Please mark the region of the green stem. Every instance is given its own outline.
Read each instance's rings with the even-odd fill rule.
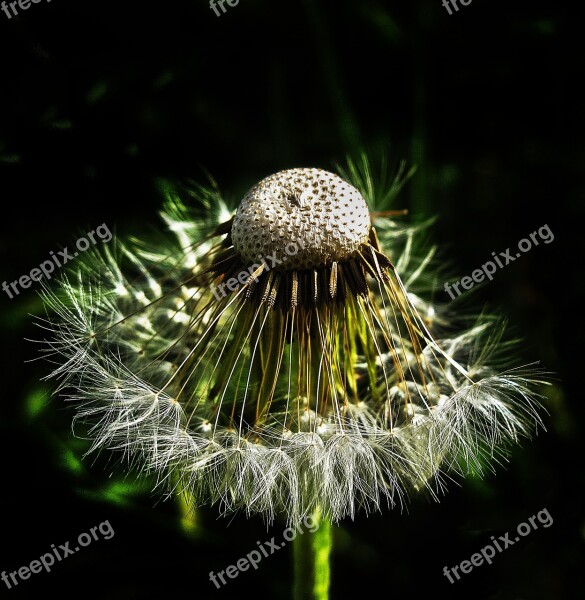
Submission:
[[[330,556],[332,548],[332,527],[330,521],[322,518],[321,512],[318,508],[313,514],[314,527],[319,527],[313,532],[305,530],[302,535],[297,534],[293,542],[294,578],[293,596],[294,600],[328,600],[330,583]]]
[[[181,519],[180,521],[181,527],[186,534],[193,537],[197,536],[199,532],[198,511],[192,496],[188,490],[185,489],[178,492],[176,496]]]

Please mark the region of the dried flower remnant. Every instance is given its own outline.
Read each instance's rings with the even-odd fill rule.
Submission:
[[[240,510],[272,520],[278,513],[294,523],[318,509],[331,520],[402,503],[408,491],[426,489],[436,497],[449,472],[481,471],[522,436],[530,436],[539,424],[535,371],[516,369],[502,372],[490,365],[490,356],[501,347],[493,338],[494,320],[484,318],[456,335],[444,334],[447,315],[411,289],[429,267],[430,253],[417,262],[411,252],[415,232],[379,215],[373,228],[369,211],[375,209],[370,185],[353,168],[348,179],[319,169],[301,168],[278,172],[253,186],[232,216],[215,188],[198,190],[193,199],[201,209],[193,216],[176,196],[169,199],[163,216],[179,243],[119,245],[117,252],[106,248],[86,261],[75,282],[63,281],[64,298],[46,291],[45,302],[57,317],[48,319],[48,355],[59,363],[52,375],[60,379],[60,388],[76,405],[76,421],[88,423],[93,451],[106,448],[122,451],[131,464],[158,475],[161,486],[188,488],[199,503],[218,502],[224,512]],[[238,288],[218,298],[213,287],[243,273],[251,273]]]

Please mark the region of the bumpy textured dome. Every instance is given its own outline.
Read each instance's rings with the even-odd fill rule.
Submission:
[[[281,270],[304,269],[329,264],[334,261],[341,261],[353,255],[368,238],[370,227],[370,219],[367,204],[358,190],[337,175],[320,169],[310,168],[298,168],[279,172],[262,180],[248,191],[238,208],[233,224],[231,234],[234,247],[245,260],[254,262],[270,256],[275,257],[276,268]]]

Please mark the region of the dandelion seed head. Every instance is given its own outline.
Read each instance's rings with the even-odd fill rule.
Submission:
[[[47,290],[44,297],[50,316],[40,324],[47,332],[44,350],[61,390],[76,409],[74,423],[91,441],[91,451],[112,450],[128,465],[156,476],[157,487],[167,491],[188,488],[198,504],[217,504],[225,515],[235,511],[296,523],[318,507],[332,520],[405,504],[410,494],[423,490],[438,499],[451,475],[484,470],[504,457],[507,446],[533,434],[542,424],[538,411],[537,370],[500,369],[492,359],[502,348],[495,320],[482,315],[475,325],[460,327],[439,304],[409,290],[431,269],[431,250],[415,260],[412,240],[415,233],[378,218],[373,228],[364,198],[371,196],[356,179],[349,183],[321,169],[290,169],[262,180],[247,193],[232,220],[211,223],[211,215],[226,217],[225,203],[209,192],[204,216],[191,217],[175,202],[164,217],[177,239],[152,246],[122,244],[87,256],[75,278],[62,281],[61,296]],[[287,258],[284,264],[220,295],[213,292],[215,283],[231,279],[264,256]],[[299,245],[297,255],[286,254],[291,243]]]
[[[279,172],[266,178],[251,188],[245,195],[236,212],[231,233],[234,246],[244,259],[252,262],[272,255],[282,262],[276,269],[305,269],[343,260],[355,254],[361,244],[367,240],[370,229],[370,219],[368,207],[363,197],[357,189],[337,175],[323,170],[311,168],[297,168]]]

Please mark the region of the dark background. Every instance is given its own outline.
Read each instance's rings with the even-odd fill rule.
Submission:
[[[583,491],[583,313],[583,112],[583,10],[580,3],[543,1],[517,2],[475,0],[450,17],[439,0],[407,2],[242,0],[218,19],[205,1],[132,2],[43,0],[9,21],[0,11],[0,173],[2,280],[13,281],[102,222],[123,236],[161,227],[159,178],[203,180],[208,169],[227,196],[236,199],[261,177],[292,166],[331,166],[363,148],[374,158],[388,150],[393,170],[402,158],[419,170],[399,197],[396,208],[408,208],[415,219],[438,214],[431,236],[460,277],[545,224],[555,233],[555,242],[532,249],[471,295],[469,305],[506,315],[525,341],[514,363],[538,361],[558,376],[546,402],[546,433],[514,450],[508,464],[483,481],[471,478],[453,486],[439,504],[416,498],[407,512],[394,511],[345,522],[336,530],[332,597],[453,597],[487,599],[559,599],[583,597],[585,518]],[[32,287],[11,300],[0,291],[2,336],[0,570],[13,571],[107,519],[116,532],[113,540],[100,541],[9,591],[0,581],[1,597],[120,598],[234,597],[289,598],[291,577],[290,546],[217,592],[207,578],[283,530],[278,524],[268,533],[260,520],[218,518],[216,507],[201,509],[195,535],[182,530],[177,504],[149,493],[149,483],[124,478],[103,459],[79,461],[84,445],[70,435],[70,414],[40,380],[48,366],[34,361],[36,347],[23,339],[40,337],[31,317],[42,309]],[[545,507],[554,519],[554,526],[539,529],[452,586],[442,574],[443,565],[455,565]]]

